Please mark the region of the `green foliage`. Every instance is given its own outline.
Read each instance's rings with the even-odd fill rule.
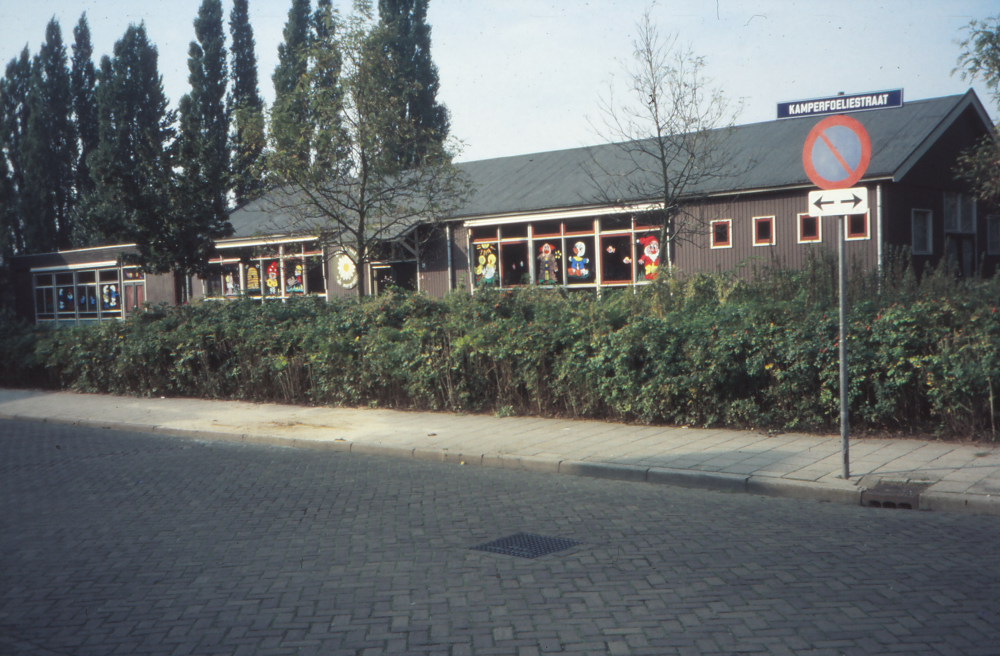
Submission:
[[[272,76],[275,92],[275,99],[272,109],[271,135],[280,150],[291,153],[304,162],[309,162],[311,143],[311,132],[308,119],[308,101],[297,90],[308,69],[309,51],[312,39],[311,28],[312,23],[310,0],[293,0],[283,32],[284,40],[278,47],[278,64]]]
[[[431,58],[430,26],[426,23],[428,0],[378,0],[379,19],[388,33],[386,52],[397,74],[390,80],[390,94],[400,99],[400,123],[412,125],[417,134],[416,138],[396,144],[394,156],[402,167],[408,169],[419,165],[428,157],[441,150],[448,135],[450,119],[447,108],[436,100],[439,87],[438,71]]]
[[[973,20],[963,28],[967,35],[960,44],[962,50],[953,73],[959,73],[961,79],[982,80],[990,91],[996,104],[1000,108],[1000,15],[980,21]],[[956,168],[957,177],[968,182],[979,199],[992,204],[1000,204],[1000,147],[994,135],[988,134],[980,139],[974,147],[966,151],[959,157]]]
[[[30,111],[28,100],[28,95],[31,83],[32,67],[29,49],[26,45],[19,57],[12,59],[7,65],[4,78],[0,82],[0,155],[6,158],[8,166],[7,187],[6,227],[8,246],[12,252],[20,253],[25,251],[24,226],[18,216],[25,188],[25,176],[22,158],[22,145],[28,130]]]
[[[264,144],[263,115],[263,101],[259,94],[257,61],[252,27],[249,21],[248,0],[234,0],[229,22],[232,41],[232,90],[228,105],[233,121],[232,147],[234,154],[232,174],[237,205],[253,198],[264,188],[258,166]]]
[[[76,129],[80,144],[80,150],[76,173],[76,191],[78,199],[93,190],[94,184],[90,174],[88,160],[90,153],[97,149],[99,133],[96,98],[96,71],[93,61],[93,49],[88,21],[84,12],[74,28],[74,41],[71,76],[71,83]]]
[[[482,289],[473,297],[458,292],[442,300],[396,291],[359,302],[292,298],[288,303],[204,302],[182,307],[150,306],[127,321],[62,331],[0,321],[0,378],[28,386],[48,386],[95,392],[473,412],[602,418],[631,422],[802,430],[834,430],[839,417],[837,308],[825,294],[812,301],[804,290],[826,285],[827,265],[821,259],[800,272],[761,270],[749,281],[726,274],[662,280],[633,294],[628,289],[602,296],[527,288],[514,291]],[[1000,380],[1000,316],[996,311],[1000,280],[957,280],[945,271],[928,271],[919,281],[907,270],[882,278],[857,272],[852,276],[849,321],[850,412],[853,430],[932,431],[948,435],[994,437]]]
[[[27,99],[29,114],[28,129],[20,148],[25,185],[21,195],[21,214],[26,252],[43,252],[72,247],[71,213],[75,200],[75,169],[78,153],[76,129],[72,119],[73,102],[66,50],[58,22],[54,18],[47,24],[46,39],[32,65],[31,84]]]

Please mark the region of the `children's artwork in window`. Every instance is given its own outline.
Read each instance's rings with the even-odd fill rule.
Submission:
[[[253,295],[258,295],[260,292],[260,274],[259,267],[255,264],[247,265],[246,272],[246,284],[248,292]]]
[[[102,310],[114,310],[119,309],[119,294],[117,284],[106,284],[101,286],[102,301],[101,306]]]
[[[140,269],[124,269],[123,272],[125,280],[143,280],[143,274]]]
[[[303,293],[304,289],[303,284],[303,271],[302,262],[297,260],[288,260],[285,265],[286,280],[285,281],[285,289],[286,293]]]
[[[240,293],[240,286],[238,270],[228,266],[223,273],[223,288],[225,296],[238,296]]]
[[[551,244],[545,243],[540,246],[538,258],[539,264],[537,274],[537,284],[559,284],[559,264],[562,254]]]
[[[498,280],[497,269],[497,253],[493,244],[476,244],[477,265],[474,270],[475,274],[475,280],[477,285],[492,285],[497,284]]]
[[[586,244],[582,241],[578,241],[573,246],[573,253],[569,258],[569,266],[567,272],[567,276],[573,279],[582,280],[589,278],[590,274],[590,270],[589,266],[590,259],[586,257]]]
[[[97,313],[97,289],[95,285],[82,285],[77,287],[77,299],[79,306],[80,313]]]
[[[279,265],[277,261],[272,261],[267,265],[265,284],[266,287],[265,292],[267,296],[275,296],[280,295],[279,278]]]
[[[653,235],[647,235],[637,240],[638,245],[642,250],[642,255],[638,258],[637,262],[642,268],[640,271],[645,280],[654,280],[657,274],[659,262],[659,241],[657,236]]]
[[[75,309],[76,301],[73,287],[60,287],[57,291],[57,308],[59,312],[73,312]]]

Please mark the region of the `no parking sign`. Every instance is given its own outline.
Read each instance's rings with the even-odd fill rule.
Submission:
[[[870,160],[871,146],[869,137],[863,126],[855,119],[842,115],[835,115],[820,121],[810,132],[805,142],[803,150],[803,163],[805,171],[810,180],[820,188],[825,190],[850,188],[864,175]]]

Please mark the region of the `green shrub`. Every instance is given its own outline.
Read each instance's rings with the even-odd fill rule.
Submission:
[[[150,306],[123,322],[60,330],[0,319],[0,371],[6,384],[145,396],[179,396],[277,402],[601,418],[640,422],[805,430],[834,428],[839,420],[839,371],[835,265],[820,257],[796,271],[762,267],[741,278],[729,273],[663,279],[639,290],[611,290],[602,296],[545,289],[483,290],[472,296],[458,292],[442,300],[397,291],[361,302],[298,298],[286,302],[197,302],[184,307]],[[1000,322],[996,310],[1000,279],[960,280],[947,271],[928,271],[919,277],[891,260],[882,278],[854,270],[850,279],[849,352],[851,422],[854,428],[993,436],[1000,383]]]

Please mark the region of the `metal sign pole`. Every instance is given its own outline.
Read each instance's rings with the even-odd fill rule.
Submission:
[[[841,427],[843,466],[843,477],[845,481],[850,479],[849,457],[848,373],[847,364],[846,329],[846,275],[845,238],[848,216],[843,214],[839,223],[839,237],[838,242],[839,268],[839,342],[840,376]]]

